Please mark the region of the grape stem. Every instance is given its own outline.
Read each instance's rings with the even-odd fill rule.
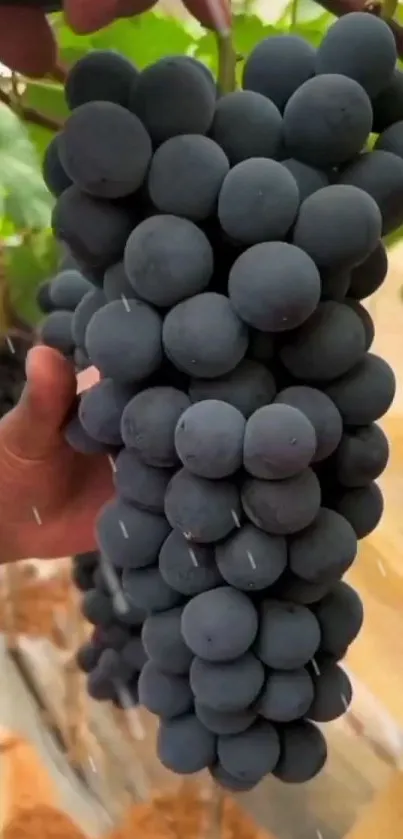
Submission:
[[[225,35],[217,33],[216,37],[217,41],[218,55],[218,87],[221,94],[226,94],[235,90],[236,84],[236,54],[233,45],[231,31]]]
[[[30,108],[19,105],[18,108],[18,114],[23,120],[40,126],[53,132],[59,131],[62,127],[62,123],[32,108]],[[0,101],[7,105],[11,110],[15,111],[15,102],[13,97],[0,88]]]
[[[316,0],[322,7],[336,16],[340,17],[351,12],[357,12],[364,11],[377,16],[382,16],[388,23],[394,35],[399,57],[403,58],[403,27],[398,23],[392,19],[396,6],[396,0],[384,0],[383,4],[380,0]]]

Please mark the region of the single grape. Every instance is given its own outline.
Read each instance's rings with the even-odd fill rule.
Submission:
[[[110,680],[111,682],[116,684],[119,683],[123,684],[127,682],[132,675],[131,669],[116,650],[110,648],[103,651],[96,666],[97,675],[106,682]]]
[[[232,776],[218,763],[209,769],[211,776],[216,783],[225,790],[235,793],[247,792],[251,790],[256,786],[255,782],[251,783],[251,782],[242,781]]]
[[[114,612],[111,598],[106,594],[95,589],[93,589],[84,593],[81,606],[85,619],[95,626],[107,627],[114,622]]]
[[[128,107],[132,87],[136,82],[139,74],[135,67],[126,58],[111,50],[95,50],[88,53],[73,64],[67,76],[65,87],[65,94],[68,105],[71,110],[88,102],[99,101],[113,102],[124,107]]]
[[[294,333],[284,343],[280,352],[281,361],[294,377],[305,381],[320,382],[336,379],[349,371],[365,356],[365,333],[361,320],[352,309],[344,304],[330,301],[320,303],[313,315]]]
[[[122,438],[127,448],[133,449],[144,462],[151,466],[160,467],[171,467],[176,465],[178,459],[175,447],[175,429],[180,417],[190,404],[186,394],[174,388],[168,387],[154,387],[143,390],[129,401],[122,415],[121,426]]]
[[[356,365],[336,381],[327,385],[326,392],[338,409],[346,425],[368,425],[378,420],[387,412],[393,401],[396,389],[396,381],[393,371],[383,359],[368,352]]]
[[[223,581],[215,561],[214,552],[212,547],[189,542],[179,530],[173,530],[162,545],[159,556],[159,570],[166,583],[173,589],[187,596],[192,596],[216,587]]]
[[[141,637],[144,648],[148,657],[160,670],[177,675],[183,675],[188,673],[193,658],[193,654],[186,645],[181,634],[181,620],[183,607],[177,607],[169,610],[148,616],[144,622]]]
[[[303,202],[293,233],[293,242],[308,254],[321,269],[352,268],[364,260],[376,246],[380,237],[382,224],[381,213],[373,197],[357,184],[352,185],[347,182],[331,185],[315,192]]]
[[[120,624],[120,622],[103,628],[97,627],[97,634],[99,643],[118,652],[123,652],[123,648],[131,641],[131,637],[129,628]]]
[[[232,166],[246,159],[259,157],[264,158],[276,158],[280,150],[282,138],[282,120],[281,115],[276,105],[265,96],[252,90],[238,90],[219,97],[217,102],[212,126],[210,132],[212,137],[225,152]]]
[[[73,450],[81,454],[85,454],[89,455],[93,454],[104,453],[108,451],[108,447],[104,444],[94,440],[84,429],[78,416],[76,413],[67,423],[64,428],[64,436],[67,442]]]
[[[161,345],[162,325],[161,319],[157,312],[141,301],[131,300],[117,300],[107,304],[95,312],[88,325],[85,335],[85,347],[91,361],[100,371],[103,376],[110,377],[123,384],[136,382],[152,374],[160,365],[162,358],[162,349]]]
[[[59,197],[53,210],[52,221],[53,232],[57,239],[63,241],[71,247],[75,257],[91,269],[100,269],[105,270],[107,266],[116,262],[121,256],[128,237],[133,227],[133,214],[129,212],[127,207],[117,203],[97,199],[80,191],[77,186],[73,185],[64,191]]]
[[[138,608],[142,608],[148,614],[163,612],[177,606],[184,601],[182,596],[167,585],[159,572],[158,566],[154,565],[149,567],[124,569],[122,577],[123,590],[128,599],[128,601]]]
[[[157,755],[163,766],[172,771],[182,775],[193,774],[203,770],[215,762],[216,754],[216,739],[213,734],[206,729],[194,714],[186,714],[175,719],[162,721],[159,728],[157,740]]]
[[[154,154],[148,177],[148,192],[153,203],[160,212],[172,214],[196,221],[202,221],[214,213],[219,192],[223,181],[229,170],[229,161],[223,149],[212,139],[199,135],[190,134],[172,137],[160,146]]]
[[[240,525],[241,508],[239,494],[236,485],[227,481],[211,481],[193,475],[183,468],[175,474],[168,486],[165,499],[165,514],[171,526],[184,534],[185,538],[195,542],[207,543],[217,541],[226,537],[235,527]]]
[[[165,719],[169,719],[180,716],[192,710],[193,704],[193,697],[188,678],[177,675],[167,674],[157,668],[150,660],[144,666],[140,674],[138,686],[140,703],[149,711]]]
[[[266,589],[277,581],[285,569],[287,562],[287,548],[285,539],[280,536],[273,536],[255,527],[251,524],[246,524],[240,529],[236,531],[226,540],[216,545],[216,560],[219,572],[226,582],[235,588],[246,591],[258,591]]]
[[[273,771],[280,758],[280,740],[275,727],[265,720],[259,720],[246,731],[237,735],[219,736],[217,746],[217,754],[223,768],[232,776],[247,782],[258,782],[266,775]]]
[[[312,680],[308,672],[304,667],[294,670],[286,671],[272,670],[268,672],[263,690],[259,698],[257,707],[260,715],[270,721],[280,723],[292,722],[305,716],[314,699],[314,688]]]
[[[323,734],[314,724],[307,721],[299,721],[283,726],[279,731],[281,748],[280,759],[273,773],[275,777],[285,783],[305,783],[313,778],[322,770],[327,758],[327,745]]]
[[[300,385],[287,388],[279,393],[275,399],[275,403],[288,405],[294,407],[304,414],[313,426],[316,437],[316,449],[312,461],[317,462],[326,459],[337,447],[340,442],[343,428],[340,414],[336,407],[329,397],[317,389]]]
[[[321,601],[314,606],[314,611],[320,626],[321,634],[321,651],[337,658],[342,656],[346,650],[359,634],[363,623],[364,614],[362,601],[356,591],[344,581],[339,581],[333,588]]]
[[[59,351],[65,355],[69,356],[74,350],[74,344],[72,332],[72,320],[73,316],[71,312],[62,310],[51,312],[40,325],[39,330],[40,339],[42,343]]]
[[[125,270],[136,296],[152,304],[162,307],[170,307],[205,290],[210,280],[213,272],[213,251],[205,234],[191,221],[186,218],[179,218],[174,215],[156,215],[148,218],[142,222],[133,230],[126,244],[124,262]],[[177,168],[172,171],[172,176],[178,181]]]
[[[60,154],[62,165],[73,182],[85,192],[96,197],[115,199],[124,197],[136,191],[144,181],[152,155],[152,147],[150,137],[139,119],[119,105],[110,102],[98,101],[84,104],[75,109],[67,120],[60,141]]]
[[[118,385],[111,379],[104,378],[82,394],[79,406],[79,418],[86,433],[99,442],[112,446],[118,446],[122,444],[122,440],[120,432],[120,422],[123,411],[131,396],[131,391]]]
[[[352,564],[357,554],[358,545],[354,530],[347,519],[332,510],[322,507],[315,521],[301,533],[294,536],[289,540],[288,548],[290,569],[299,577],[310,582],[316,583],[333,576],[337,578],[342,576]]]
[[[81,300],[75,310],[72,321],[72,334],[76,346],[83,350],[85,347],[85,336],[87,327],[92,317],[99,309],[105,305],[106,301],[104,293],[99,290],[93,290],[87,292]]]
[[[218,217],[224,231],[231,239],[244,245],[251,245],[271,240],[279,240],[286,236],[296,217],[299,205],[299,193],[296,181],[290,172],[278,162],[261,157],[255,157],[236,164],[224,178],[218,201]]]
[[[45,151],[42,167],[42,173],[45,184],[53,196],[57,197],[63,193],[68,187],[72,185],[72,180],[67,174],[60,160],[59,147],[60,149],[60,134],[56,134],[49,143]]]
[[[265,677],[264,667],[252,653],[248,653],[230,662],[214,663],[195,657],[190,668],[190,683],[197,702],[207,706],[213,710],[222,713],[236,713],[247,710],[254,703],[262,688]]]
[[[39,284],[36,293],[36,302],[39,309],[43,314],[49,314],[55,310],[55,307],[52,301],[51,295],[50,293],[52,280],[46,280]]]
[[[310,195],[320,189],[330,185],[329,177],[325,171],[314,166],[303,163],[295,158],[289,158],[282,161],[282,165],[292,174],[297,184],[299,191],[301,203]]]
[[[339,483],[343,486],[352,488],[357,487],[363,487],[375,480],[381,475],[387,465],[389,457],[389,446],[387,437],[381,428],[374,424],[368,426],[346,429],[335,456],[336,476]]]
[[[386,249],[383,243],[379,242],[375,249],[369,255],[365,260],[352,271],[349,292],[349,297],[359,300],[363,300],[369,297],[380,288],[386,278],[388,267],[388,258]]]
[[[260,330],[275,333],[293,329],[303,323],[314,311],[320,299],[321,288],[319,272],[311,258],[299,248],[284,242],[263,242],[252,247],[242,253],[233,265],[229,276],[228,291],[231,302],[240,318],[250,326]]]
[[[283,574],[275,588],[275,595],[278,599],[306,605],[310,605],[317,602],[323,598],[333,586],[335,581],[333,577],[328,579],[323,578],[320,583],[309,582],[297,576],[287,568],[285,574]]]
[[[215,378],[228,373],[236,367],[245,355],[248,343],[248,335],[246,327],[239,318],[228,299],[223,295],[212,292],[206,292],[179,303],[166,315],[163,326],[163,344],[166,355],[179,370],[199,378]]]
[[[133,288],[126,274],[123,261],[120,261],[108,268],[105,272],[103,286],[103,291],[106,299],[105,302],[111,302],[115,300],[121,300],[124,298],[132,298],[134,294]]]
[[[373,113],[373,132],[380,133],[393,124],[403,119],[403,72],[399,69],[395,67],[391,80],[372,101]]]
[[[105,677],[103,673],[99,674],[96,668],[88,674],[87,681],[87,692],[91,698],[97,701],[111,701],[115,699],[116,695],[115,683],[110,679]]]
[[[224,401],[212,400],[204,400],[188,407],[179,418],[175,431],[175,449],[182,463],[190,472],[201,477],[214,479],[225,478],[235,473],[242,466],[242,457],[245,429],[245,420],[240,411]]]
[[[245,731],[256,721],[257,715],[255,711],[248,709],[235,712],[222,711],[218,711],[200,703],[196,699],[195,706],[195,712],[197,717],[204,726],[214,734],[219,735],[235,735]]]
[[[116,459],[113,477],[115,488],[121,498],[139,508],[151,513],[162,514],[164,510],[164,500],[167,487],[172,475],[171,470],[150,466],[143,462],[133,449],[122,449]]]
[[[255,645],[255,652],[259,659],[270,668],[281,670],[294,670],[304,666],[315,655],[320,643],[320,629],[318,621],[310,610],[306,606],[268,599],[261,604],[259,628]]]
[[[351,272],[346,270],[334,270],[325,268],[321,272],[321,300],[333,300],[337,302],[344,302],[350,286],[351,278]]]
[[[123,661],[131,670],[133,674],[136,672],[140,672],[147,662],[147,656],[141,637],[134,637],[136,636],[130,638],[121,650],[121,657]]]
[[[187,134],[207,134],[213,119],[216,95],[210,80],[199,68],[182,56],[172,56],[158,61],[144,69],[131,91],[130,108],[143,122],[155,144],[159,144],[173,136]]]
[[[273,404],[261,408],[250,417],[246,425],[243,450],[243,462],[248,473],[255,477],[274,480],[278,479],[289,478],[303,471],[309,464],[314,456],[316,448],[316,434],[313,426],[307,417],[299,410],[289,405]]]
[[[246,419],[259,408],[270,403],[275,395],[276,389],[276,384],[272,374],[265,365],[251,359],[245,359],[226,375],[213,379],[192,379],[190,383],[189,394],[191,401],[195,403],[205,400],[219,400],[227,403],[240,411]]]
[[[377,204],[381,214],[382,222],[382,236],[397,230],[403,222],[403,160],[390,152],[381,150],[375,150],[362,154],[342,170],[339,179],[339,184],[352,185],[366,192]],[[375,241],[371,250],[376,246]]]
[[[294,35],[280,36],[271,35],[259,43],[253,50],[247,59],[244,66],[242,85],[244,89],[258,92],[272,100],[282,112],[293,93],[308,79],[315,74],[315,60],[316,52],[314,48],[302,38]]]
[[[254,641],[258,630],[258,616],[253,604],[245,594],[230,587],[221,587],[200,594],[191,599],[185,607],[182,616],[181,629],[185,642],[195,655],[199,656],[207,661],[216,662],[231,661],[241,656],[250,648]]]
[[[319,510],[321,499],[321,491],[317,477],[311,469],[307,469],[301,473],[291,478],[275,481],[268,481],[256,479],[247,479],[242,488],[242,506],[248,518],[258,527],[271,534],[284,535],[295,533],[309,526],[315,519]]]
[[[355,80],[372,97],[377,96],[391,81],[397,58],[395,38],[392,31],[385,21],[378,17],[361,12],[354,12],[335,21],[327,31],[318,49],[316,61],[316,74],[337,73]]]
[[[369,97],[357,82],[343,75],[330,73],[309,79],[296,90],[287,103],[284,113],[284,137],[287,150],[290,155],[307,164],[324,168],[338,165],[349,160],[362,149],[372,129],[372,109]]]
[[[94,670],[99,660],[103,648],[95,644],[91,641],[89,641],[80,646],[76,653],[75,660],[79,669],[88,674]]]
[[[101,510],[96,523],[97,540],[101,550],[112,563],[118,568],[142,568],[153,564],[157,558],[159,550],[169,531],[169,526],[164,517],[156,516],[132,506],[121,500],[115,499],[106,504]]]
[[[350,524],[359,540],[363,539],[376,529],[381,519],[384,508],[384,502],[382,492],[376,483],[371,483],[366,486],[345,490],[336,501],[335,508]]]
[[[367,309],[359,301],[349,298],[345,298],[344,302],[351,308],[360,319],[364,329],[365,337],[365,348],[368,353],[373,343],[375,336],[375,326],[372,318]]]
[[[343,669],[336,664],[329,664],[321,667],[319,674],[314,676],[314,697],[311,705],[305,716],[312,720],[321,723],[330,722],[340,717],[347,711],[352,699],[353,694],[352,687],[349,677]]]

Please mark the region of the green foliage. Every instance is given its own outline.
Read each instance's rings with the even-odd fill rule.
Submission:
[[[41,163],[46,147],[55,131],[62,125],[68,113],[62,86],[54,81],[25,81],[25,86],[18,103],[18,116],[4,104],[0,103],[0,248],[5,248],[13,303],[20,314],[31,322],[36,321],[38,314],[35,304],[35,291],[38,283],[55,271],[57,263],[57,247],[51,238],[50,219],[52,201],[41,180]],[[61,14],[52,15],[52,23],[58,42],[62,61],[68,66],[92,49],[116,49],[141,68],[166,55],[183,53],[196,56],[217,73],[217,53],[215,37],[190,19],[177,20],[153,10],[136,18],[120,20],[97,33],[79,37],[69,29]],[[313,0],[270,1],[267,5],[269,17],[265,19],[257,13],[253,0],[242,0],[241,6],[235,7],[233,31],[234,44],[238,59],[237,78],[241,78],[244,59],[259,41],[273,34],[291,32],[302,36],[316,46],[334,18]],[[403,1],[397,5],[396,19],[403,24]],[[4,80],[0,77],[1,89]]]

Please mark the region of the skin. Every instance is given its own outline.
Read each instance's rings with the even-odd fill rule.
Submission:
[[[94,523],[101,506],[113,495],[112,470],[107,457],[99,455],[81,455],[74,452],[64,440],[63,429],[67,418],[75,402],[76,390],[85,390],[98,380],[97,370],[91,368],[80,375],[77,382],[72,365],[55,351],[47,347],[39,346],[31,349],[27,359],[27,383],[18,405],[0,421],[0,563],[29,557],[52,558],[71,555],[95,549]]]

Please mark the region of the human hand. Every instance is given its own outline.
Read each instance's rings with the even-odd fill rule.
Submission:
[[[98,30],[113,22],[116,18],[134,15],[146,10],[154,4],[154,0],[0,0],[0,61],[12,70],[31,77],[42,77],[52,72],[57,62],[57,48],[53,32],[45,13],[63,9],[68,23],[74,31],[80,34],[87,34]]]
[[[27,359],[27,384],[18,405],[0,421],[0,562],[33,557],[42,558],[58,558],[95,549],[94,522],[100,508],[113,494],[112,471],[106,455],[81,455],[73,451],[64,439],[63,426],[75,401],[77,381],[71,364],[51,348],[39,346],[31,350]],[[84,371],[81,390],[94,383],[94,372]]]

